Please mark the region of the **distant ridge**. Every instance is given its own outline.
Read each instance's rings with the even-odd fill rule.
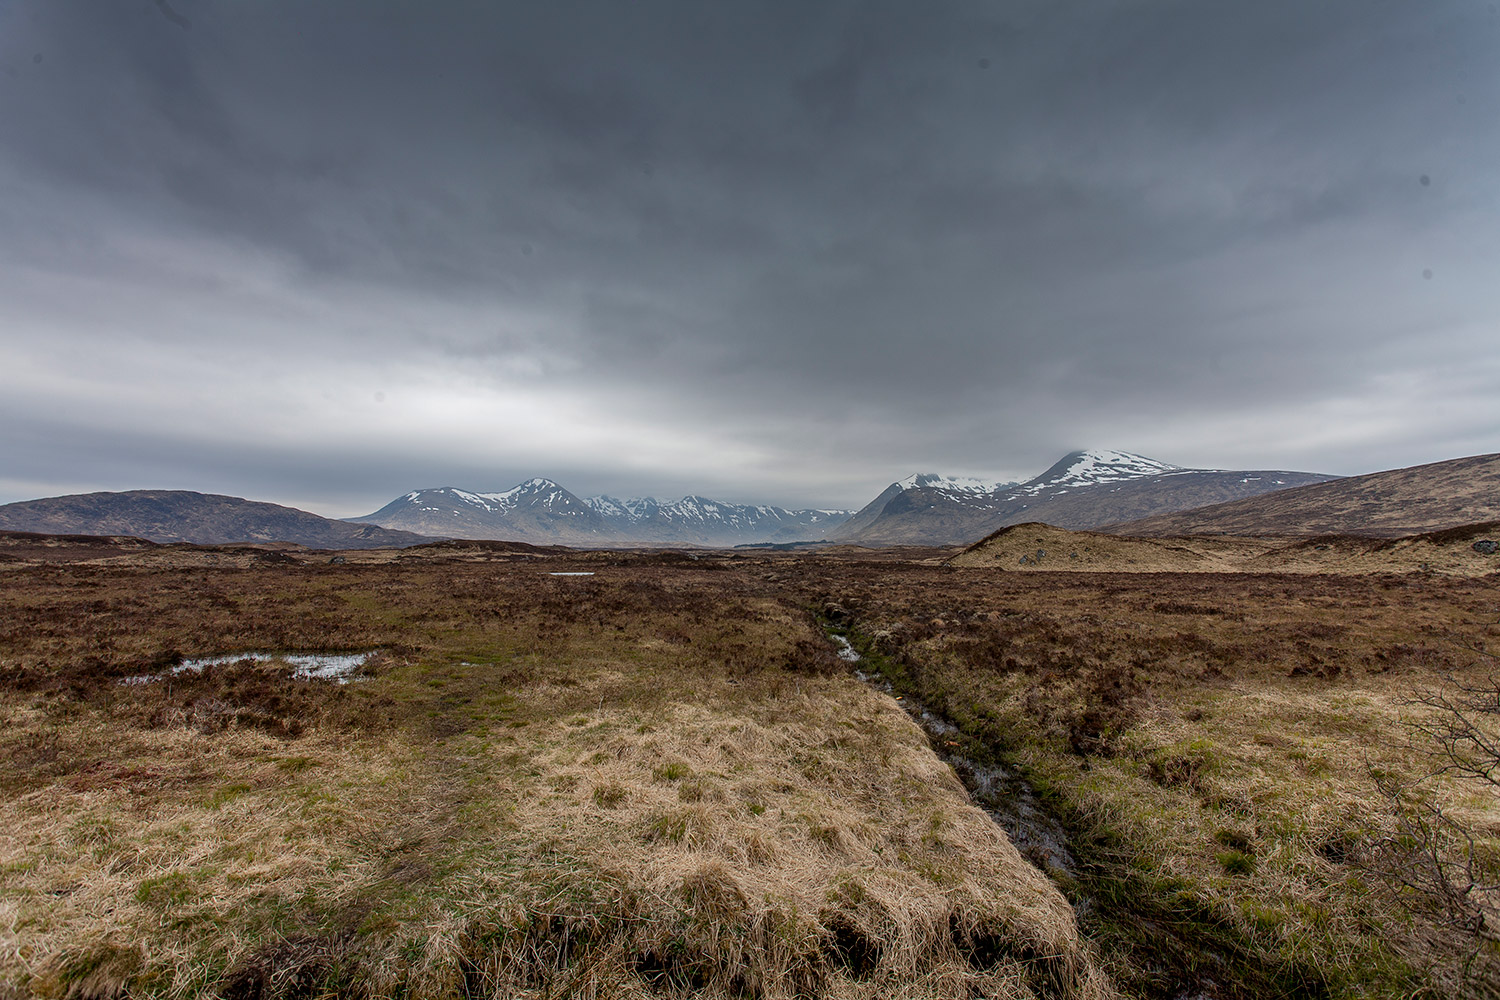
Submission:
[[[950,545],[970,543],[1006,525],[1036,521],[1070,529],[1091,529],[1115,521],[1189,508],[1329,480],[1325,474],[1283,471],[1234,471],[1184,468],[1128,452],[1085,449],[1068,454],[1038,476],[1023,483],[998,483],[992,491],[946,486],[955,480],[923,474],[894,483],[830,534],[837,541],[871,545]]]
[[[653,498],[579,497],[550,479],[533,478],[503,492],[479,492],[450,487],[416,490],[401,496],[374,513],[350,520],[386,527],[470,539],[505,539],[534,543],[591,547],[673,545],[720,547],[751,543],[823,540],[829,530],[848,517],[849,511],[821,509],[790,510],[774,506],[734,504],[691,494],[673,502]]]
[[[87,493],[25,501],[0,506],[0,530],[65,535],[111,535],[135,537],[161,543],[184,542],[204,545],[288,542],[315,548],[341,549],[403,547],[434,541],[433,537],[326,518],[294,508],[235,497],[186,491],[143,491]]]
[[[1109,524],[1101,529],[1116,534],[1155,536],[1210,534],[1246,536],[1346,534],[1393,538],[1500,519],[1500,454],[1486,454],[1351,477],[1260,496]]]

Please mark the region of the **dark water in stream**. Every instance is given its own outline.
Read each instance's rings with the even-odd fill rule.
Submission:
[[[959,752],[961,742],[958,728],[910,696],[897,696],[889,683],[878,674],[866,672],[857,666],[861,658],[844,637],[832,634],[840,659],[855,665],[856,676],[894,698],[923,727],[935,752],[950,765],[969,791],[971,798],[1005,829],[1011,841],[1021,854],[1048,875],[1075,874],[1077,862],[1068,848],[1066,831],[1044,808],[1032,787],[1017,773],[1000,765],[982,764]]]
[[[1020,774],[1003,766],[979,763],[959,751],[963,743],[959,728],[912,697],[897,695],[890,683],[878,674],[860,669],[861,656],[842,635],[829,634],[838,648],[838,657],[853,666],[856,677],[896,699],[927,734],[934,751],[951,766],[969,792],[972,800],[1000,824],[1022,856],[1051,878],[1060,875],[1076,876],[1078,863],[1068,847],[1066,829],[1044,809],[1034,789]],[[1172,994],[1175,1000],[1213,1000],[1218,994],[1211,982],[1198,982],[1180,987]],[[1079,893],[1074,883],[1066,894],[1077,916],[1082,919],[1094,908],[1093,900]]]

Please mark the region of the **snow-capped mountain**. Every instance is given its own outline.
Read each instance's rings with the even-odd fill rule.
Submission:
[[[1065,528],[1084,529],[1327,480],[1334,477],[1298,472],[1241,472],[1185,468],[1127,452],[1103,450],[1071,452],[1038,476],[1023,483],[998,483],[986,491],[984,481],[924,474],[897,481],[831,533],[835,540],[869,544],[960,544],[972,542],[1005,525],[1039,520]]]
[[[1041,520],[1065,528],[1090,528],[1232,500],[1335,478],[1311,473],[1190,469],[1127,452],[1092,449],[1070,453],[1035,478],[1022,483],[921,473],[898,480],[858,512],[736,504],[693,495],[666,502],[653,497],[577,496],[550,479],[534,478],[499,493],[449,487],[411,491],[370,515],[350,520],[435,536],[601,547],[680,545],[723,547],[748,543],[828,540],[872,544],[966,545],[1007,524]]]
[[[353,520],[380,525],[423,525],[422,529],[405,528],[444,537],[514,540],[541,544],[606,545],[614,540],[614,528],[585,502],[550,479],[533,478],[503,492],[478,492],[449,487],[416,490],[402,496],[373,513]]]
[[[628,498],[622,499],[604,495],[585,498],[585,502],[604,518],[622,520],[628,522],[648,519],[659,507],[659,503],[653,498]]]
[[[622,499],[608,496],[589,497],[585,502],[602,517],[618,527],[621,532],[643,542],[695,544],[719,546],[761,541],[816,540],[849,516],[848,510],[814,509],[790,510],[774,506],[734,504],[689,494],[677,501],[665,502],[650,497]]]
[[[1182,467],[1125,452],[1101,450],[1085,450],[1071,453],[1034,479],[1025,484],[1016,484],[1015,494],[1031,496],[1108,483],[1114,483],[1184,471]]]
[[[650,497],[625,499],[604,495],[582,499],[551,480],[536,478],[502,492],[475,492],[451,487],[417,490],[403,495],[372,514],[354,520],[386,526],[422,525],[423,534],[587,546],[680,545],[727,546],[754,542],[816,540],[849,516],[849,511],[816,509],[792,510],[771,506],[734,504],[691,495],[666,503]]]
[[[915,474],[893,484],[905,490],[922,488],[939,489],[956,493],[983,494],[995,493],[1007,487],[1015,486],[1020,484],[1010,481],[1000,481],[963,477],[955,477],[932,474]]]

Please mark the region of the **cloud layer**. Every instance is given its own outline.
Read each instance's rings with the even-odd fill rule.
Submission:
[[[912,470],[1025,477],[1075,446],[1119,447],[1181,464],[1355,473],[1497,449],[1500,426],[1500,129],[1500,18],[1484,4],[1127,2],[966,4],[398,3],[189,0],[95,4],[22,0],[0,9],[0,349],[0,501],[86,489],[193,488],[277,500],[335,514],[364,513],[410,487],[498,487],[546,474],[582,492],[714,494],[741,501],[856,505]]]

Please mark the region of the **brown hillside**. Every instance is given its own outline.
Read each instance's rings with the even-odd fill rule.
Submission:
[[[1424,573],[1476,577],[1500,572],[1500,522],[1492,522],[1392,539],[1333,535],[1308,538],[1227,537],[1217,536],[1135,537],[1083,531],[1074,532],[1035,522],[1004,528],[955,556],[949,564],[964,567],[990,567],[1011,571],[1054,571],[1128,573],[1307,573],[1343,575]]]
[[[1100,529],[1114,534],[1156,537],[1182,535],[1295,536],[1346,534],[1391,538],[1500,519],[1500,454],[1487,454],[1331,481],[1220,504],[1111,524]]]
[[[199,545],[293,543],[313,548],[340,549],[399,547],[434,541],[433,537],[371,525],[334,520],[294,508],[228,496],[169,490],[145,490],[125,492],[103,492],[46,498],[0,506],[0,530],[58,535],[129,536],[159,543],[191,543]]]

